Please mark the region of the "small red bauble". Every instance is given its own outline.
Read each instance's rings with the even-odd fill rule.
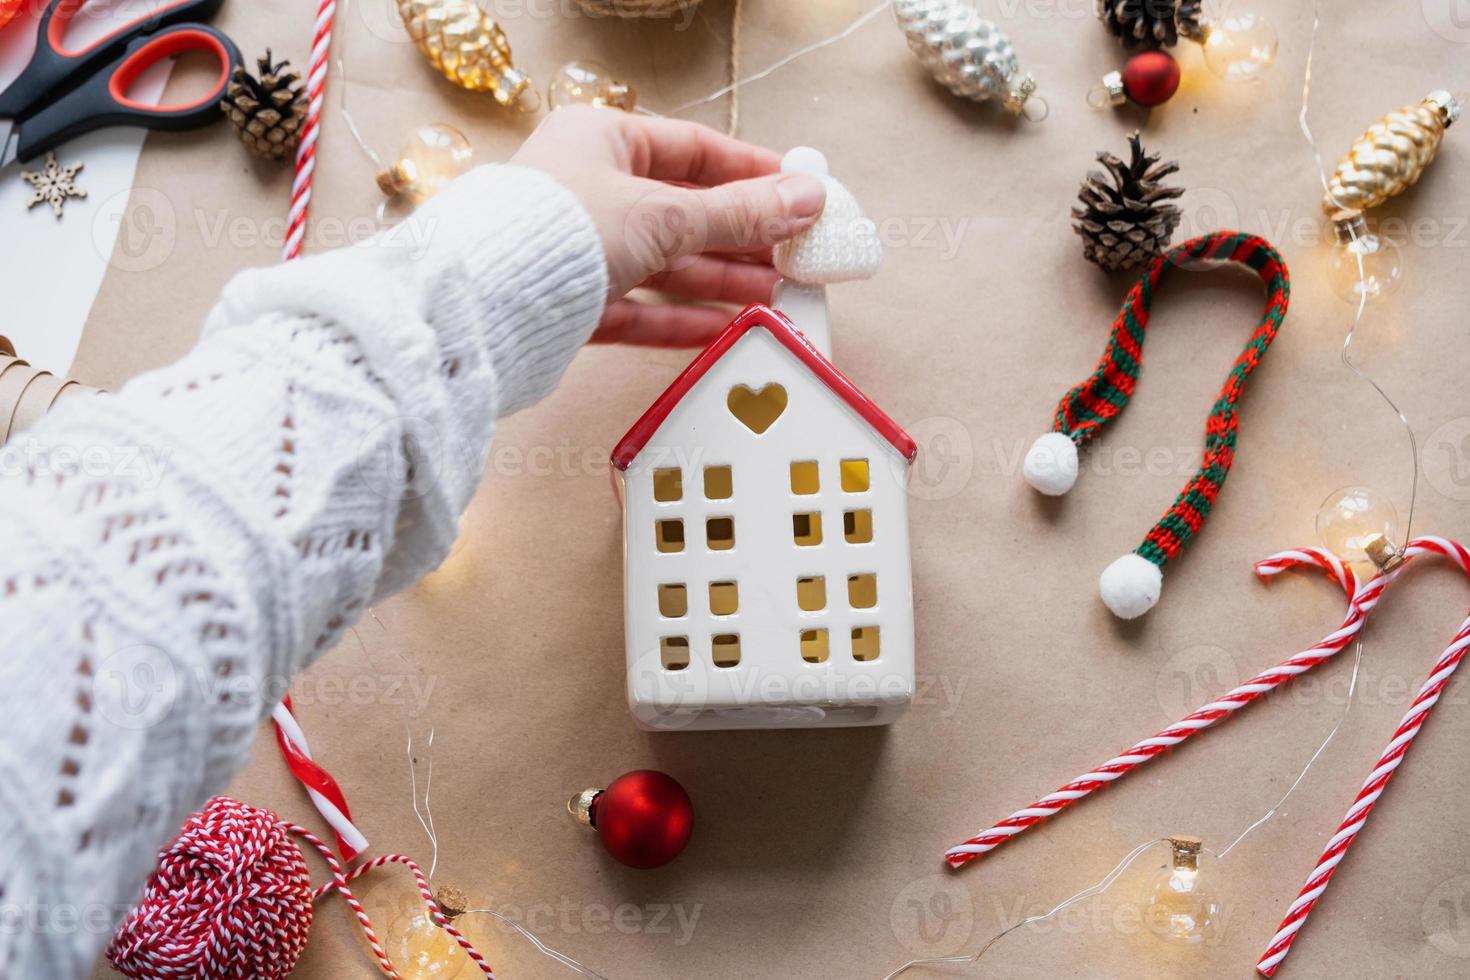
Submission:
[[[681,852],[691,836],[693,824],[693,805],[682,786],[667,774],[652,770],[636,770],[618,777],[604,790],[587,790],[570,800],[568,807],[574,816],[595,829],[606,850],[618,861],[633,868],[651,869],[669,862]]]
[[[1176,92],[1180,84],[1181,72],[1178,64],[1172,56],[1160,49],[1138,53],[1128,60],[1121,72],[1125,95],[1135,103],[1149,107],[1157,106],[1169,100]]]

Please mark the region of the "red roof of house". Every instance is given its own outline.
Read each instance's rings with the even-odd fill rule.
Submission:
[[[763,327],[824,384],[886,440],[909,463],[918,455],[914,440],[847,378],[782,314],[764,305],[755,304],[742,311],[689,365],[634,424],[614,449],[611,459],[617,470],[626,470],[675,407],[719,359],[724,356],[751,328]]]

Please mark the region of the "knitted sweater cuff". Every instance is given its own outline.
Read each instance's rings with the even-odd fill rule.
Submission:
[[[593,221],[573,194],[542,171],[507,165],[485,165],[460,178],[412,215],[432,263],[459,261],[471,287],[465,296],[452,291],[427,298],[430,324],[462,315],[456,307],[468,300],[482,333],[497,380],[496,416],[507,415],[535,403],[550,393],[578,350],[586,343],[604,308],[608,286],[606,261]]]

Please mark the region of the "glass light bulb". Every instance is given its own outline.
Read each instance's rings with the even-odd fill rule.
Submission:
[[[1366,546],[1373,537],[1381,535],[1390,542],[1396,540],[1398,516],[1391,500],[1368,487],[1355,486],[1336,490],[1323,501],[1316,518],[1316,530],[1322,545],[1343,561],[1351,563],[1366,563],[1370,561]]]
[[[1201,873],[1198,864],[1201,842],[1196,838],[1181,838],[1170,841],[1174,849],[1170,864],[1160,869],[1151,880],[1145,912],[1145,920],[1151,932],[1168,941],[1183,944],[1196,944],[1209,940],[1220,918],[1220,902],[1213,888]]]
[[[557,73],[548,87],[548,100],[552,109],[578,104],[616,108],[631,112],[636,104],[636,92],[632,86],[618,80],[600,63],[589,61],[567,63]]]
[[[390,922],[386,930],[384,946],[396,970],[404,980],[450,980],[461,975],[470,958],[453,938],[436,923],[422,902],[416,902],[416,908],[409,906]]]
[[[446,124],[432,124],[420,127],[403,149],[398,161],[378,175],[379,186],[387,195],[406,194],[417,200],[423,200],[437,193],[451,181],[469,170],[473,161],[473,150],[467,138],[458,130]]]
[[[1341,299],[1355,306],[1363,302],[1372,303],[1394,293],[1400,285],[1404,270],[1404,258],[1401,248],[1391,240],[1375,234],[1365,233],[1358,237],[1338,241],[1333,247],[1328,262],[1328,276],[1334,290]]]
[[[1278,47],[1277,33],[1272,24],[1261,15],[1243,11],[1229,14],[1209,24],[1208,32],[1203,44],[1203,54],[1207,65],[1216,76],[1228,82],[1246,82],[1258,80],[1274,63]]]

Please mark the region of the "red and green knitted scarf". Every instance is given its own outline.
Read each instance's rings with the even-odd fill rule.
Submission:
[[[1216,232],[1184,243],[1155,260],[1129,294],[1112,328],[1108,345],[1094,373],[1067,393],[1057,407],[1053,428],[1081,447],[1122,411],[1137,386],[1151,305],[1155,293],[1172,270],[1205,262],[1238,264],[1254,270],[1266,286],[1266,306],[1258,325],[1232,367],[1207,422],[1202,463],[1162,519],[1149,532],[1135,553],[1161,568],[1197,535],[1217,496],[1233,462],[1238,430],[1236,405],[1248,377],[1263,358],[1287,312],[1290,291],[1289,274],[1280,254],[1264,239],[1236,232]]]

